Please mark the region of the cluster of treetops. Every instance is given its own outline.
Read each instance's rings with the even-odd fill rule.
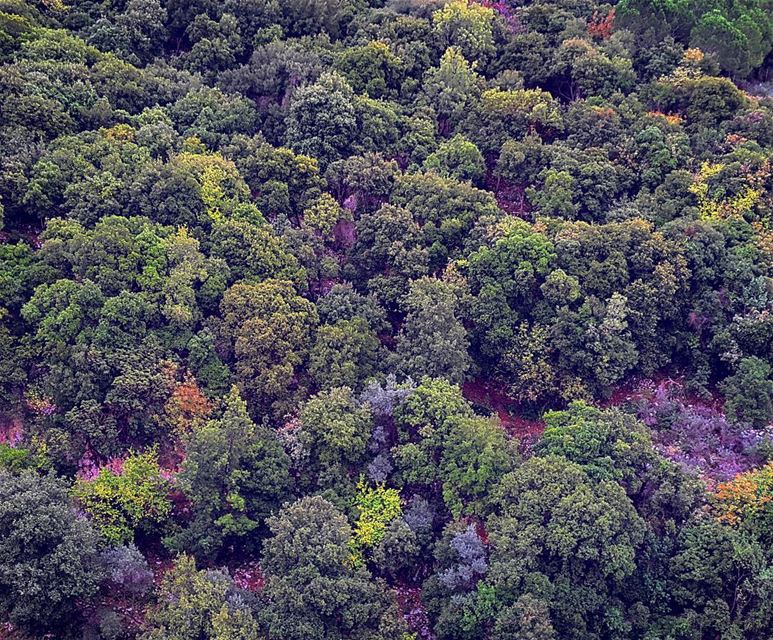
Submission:
[[[765,94],[773,43],[770,0],[511,0],[38,0],[0,0],[0,396],[4,445],[0,449],[0,635],[8,638],[198,640],[763,640],[773,637],[773,462],[765,431],[773,416],[773,103]],[[668,401],[656,410],[603,405],[626,380],[679,371],[690,393],[723,400],[722,419]],[[461,391],[470,379],[493,382],[547,429],[527,448]],[[700,447],[708,461],[743,453],[745,464],[714,482],[683,462]]]

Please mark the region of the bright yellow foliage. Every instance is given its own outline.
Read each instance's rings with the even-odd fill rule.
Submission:
[[[352,542],[352,559],[355,564],[359,564],[362,558],[361,554],[364,549],[372,548],[382,541],[389,523],[402,515],[402,508],[399,490],[385,487],[383,483],[377,483],[375,487],[370,487],[361,476],[357,486],[357,495],[355,499],[355,506],[360,514],[354,528],[354,536]]]
[[[689,189],[698,199],[699,208],[701,219],[712,220],[742,216],[753,208],[762,195],[762,191],[748,186],[744,187],[739,194],[728,198],[717,197],[711,194],[709,181],[725,168],[724,164],[704,162],[698,174]]]

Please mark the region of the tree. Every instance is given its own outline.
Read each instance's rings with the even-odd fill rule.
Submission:
[[[622,488],[613,481],[592,481],[579,465],[558,456],[532,458],[503,478],[497,493],[499,512],[488,519],[487,526],[492,546],[487,580],[496,590],[498,598],[506,605],[513,604],[527,593],[544,600],[550,613],[550,620],[559,637],[579,638],[589,634],[603,634],[610,614],[620,615],[623,580],[635,572],[637,555],[645,536],[645,526]]]
[[[456,47],[449,47],[442,56],[438,67],[427,71],[423,80],[423,92],[425,99],[434,109],[437,115],[439,129],[441,133],[455,129],[463,119],[469,107],[480,94],[484,80],[478,75],[460,50]]]
[[[259,623],[253,613],[249,596],[237,587],[227,572],[223,570],[197,570],[193,558],[183,555],[177,559],[173,568],[165,575],[160,587],[158,604],[149,608],[147,616],[147,631],[140,636],[141,640],[183,640],[191,638],[205,638],[209,640],[246,640],[260,637]]]
[[[440,465],[440,476],[443,482],[442,492],[445,504],[454,517],[465,515],[484,516],[489,509],[491,496],[503,475],[510,471],[518,459],[517,443],[508,439],[498,419],[476,417],[453,419],[443,444],[443,450]]]
[[[636,77],[630,60],[626,57],[616,56],[609,57],[595,47],[585,39],[567,39],[560,46],[555,57],[554,74],[568,76],[572,89],[572,94],[576,92],[586,96],[609,96],[617,92],[627,92],[632,88]]]
[[[471,337],[474,346],[482,356],[487,367],[495,368],[513,347],[520,318],[530,314],[539,298],[540,288],[551,271],[556,257],[554,245],[548,237],[537,232],[525,222],[511,218],[494,237],[492,241],[483,245],[469,255],[466,268],[469,284],[474,297],[470,311],[474,326]]]
[[[289,0],[280,12],[281,23],[286,29],[290,35],[298,36],[314,34],[324,31],[334,37],[338,35],[339,26],[338,21],[342,18],[341,14],[346,6],[345,0]]]
[[[358,403],[350,387],[340,387],[316,394],[305,403],[300,413],[301,429],[298,437],[304,449],[304,463],[302,471],[310,488],[328,489],[335,495],[345,495],[353,489],[357,471],[363,465],[373,425],[370,407]]]
[[[517,458],[515,442],[508,441],[500,425],[494,421],[475,415],[470,405],[464,398],[459,387],[446,379],[424,377],[421,382],[394,410],[394,419],[398,427],[398,445],[392,448],[396,469],[395,477],[404,484],[423,487],[426,495],[437,501],[434,505],[442,509],[443,505],[455,515],[482,515],[488,511],[491,492],[503,474],[509,470]]]
[[[773,536],[771,525],[773,514],[770,504],[773,493],[773,463],[769,462],[761,468],[739,474],[728,482],[719,484],[713,497],[714,509],[719,521],[751,532],[767,548]]]
[[[403,77],[403,69],[404,65],[400,57],[396,56],[384,41],[371,41],[364,45],[347,48],[337,63],[337,67],[345,76],[356,93],[360,94],[364,93],[373,98],[381,98],[398,95]]]
[[[380,574],[386,576],[395,582],[402,578],[415,575],[420,565],[422,551],[417,533],[408,525],[404,519],[397,519],[392,521],[385,531],[384,537],[381,541],[373,550],[371,556],[372,564]]]
[[[387,157],[392,156],[399,143],[400,131],[399,104],[378,100],[365,96],[354,96],[354,104],[356,117],[357,135],[352,146],[352,152],[359,154],[382,154]]]
[[[700,487],[675,464],[665,459],[654,449],[649,430],[636,417],[613,408],[603,410],[575,400],[566,411],[551,411],[544,414],[546,429],[536,447],[537,455],[543,456],[558,455],[580,465],[591,479],[616,481],[622,486],[642,517],[659,530],[682,524],[688,519],[699,502],[701,493]]]
[[[245,397],[254,403],[254,410],[268,412],[275,417],[281,415],[288,402],[296,369],[305,363],[311,346],[312,333],[316,327],[318,319],[314,304],[298,295],[290,282],[281,280],[267,280],[258,284],[235,284],[224,294],[220,307],[223,319],[222,330],[225,338],[229,340],[235,362],[236,374]]]
[[[185,67],[194,72],[199,72],[214,79],[218,73],[234,65],[237,58],[245,51],[237,20],[231,13],[223,13],[218,21],[212,20],[205,14],[199,14],[187,28],[185,32],[192,44],[191,50],[182,55]]]
[[[460,134],[456,134],[453,138],[442,144],[424,160],[423,169],[433,171],[444,177],[449,177],[464,181],[468,180],[479,186],[485,175],[486,169],[483,157],[475,145]]]
[[[402,306],[408,313],[397,337],[396,357],[398,366],[404,374],[418,379],[424,376],[444,377],[455,383],[461,383],[470,367],[467,333],[460,319],[460,291],[452,284],[429,278],[423,278],[412,282]]]
[[[434,33],[440,44],[441,50],[445,50],[451,46],[458,47],[464,56],[470,60],[479,60],[483,61],[494,52],[493,31],[494,13],[492,9],[468,0],[453,0],[432,14]]]
[[[3,471],[0,475],[0,606],[3,617],[33,634],[44,634],[51,631],[63,632],[78,621],[76,601],[95,595],[100,578],[97,554],[97,537],[86,520],[78,516],[69,500],[65,483],[51,475],[42,477],[33,472],[24,472],[16,477]]]
[[[539,133],[543,138],[552,136],[562,131],[564,124],[559,104],[551,94],[540,89],[508,89],[493,88],[485,90],[465,119],[463,129],[467,137],[474,142],[485,156],[499,154],[502,146],[508,139],[518,139],[535,132]]]
[[[595,392],[607,394],[637,364],[639,357],[627,320],[630,313],[627,298],[615,292],[605,304],[593,299],[586,300],[578,311],[574,312],[565,307],[560,310],[552,331],[552,346],[559,355],[559,365],[593,386]]]
[[[551,147],[544,144],[540,138],[535,136],[528,136],[522,141],[512,139],[505,141],[501,148],[496,165],[495,174],[502,179],[518,184],[531,185],[536,182],[539,173],[550,157]]]
[[[574,180],[569,172],[550,169],[545,173],[544,182],[544,187],[540,190],[529,188],[527,194],[531,202],[537,207],[544,216],[561,216],[570,219],[574,219],[577,211],[574,192],[575,191]]]
[[[672,598],[672,610],[677,613],[673,621],[666,619],[661,624],[669,631],[669,622],[677,629],[687,624],[703,637],[724,633],[760,640],[771,633],[770,602],[771,584],[765,575],[771,570],[761,546],[746,535],[724,525],[710,521],[697,522],[683,530],[669,565],[667,589]]]
[[[166,525],[172,506],[168,496],[170,488],[168,481],[163,478],[159,467],[157,451],[151,450],[144,453],[133,453],[126,458],[117,472],[108,467],[103,467],[95,479],[78,481],[73,492],[104,538],[112,545],[132,542],[136,531],[151,532]]]
[[[524,594],[513,604],[502,610],[498,615],[495,622],[492,636],[493,640],[554,640],[558,637],[551,621],[548,607],[544,601],[530,594]]]
[[[339,200],[346,202],[348,209],[355,213],[362,210],[373,211],[384,202],[388,200],[399,172],[397,162],[385,159],[381,152],[367,152],[360,155],[356,155],[334,163],[329,167],[326,176],[331,189]]]
[[[329,325],[334,325],[340,321],[351,321],[360,318],[366,321],[368,326],[376,333],[384,333],[388,328],[385,310],[380,306],[373,295],[364,295],[355,291],[350,283],[334,285],[325,295],[318,299],[317,304],[318,313],[322,322]]]
[[[763,7],[754,2],[736,1],[719,6],[688,1],[657,3],[650,0],[624,0],[616,10],[617,22],[626,29],[631,29],[643,40],[642,47],[648,47],[670,35],[679,41],[701,49],[716,56],[723,70],[737,77],[745,77],[762,64],[771,47],[771,22]]]
[[[222,152],[225,157],[232,159],[248,186],[259,209],[273,215],[299,216],[314,200],[320,196],[324,181],[320,175],[317,161],[309,156],[296,154],[286,147],[274,148],[260,133],[250,138],[238,135],[232,137],[229,144],[222,148]]]
[[[773,46],[773,23],[762,7],[758,7],[751,3],[739,3],[732,7],[741,14],[733,19],[726,15],[718,8],[713,9],[704,14],[691,31],[690,45],[716,55],[723,70],[738,78],[747,77],[751,72],[762,64]]]
[[[226,143],[234,134],[252,134],[255,130],[256,111],[254,105],[240,94],[226,94],[217,88],[201,87],[186,92],[168,108],[168,112],[180,134],[185,138],[195,137],[211,148],[215,148],[220,144]]]
[[[305,275],[294,256],[290,253],[286,245],[265,222],[258,225],[243,220],[227,220],[215,224],[210,237],[212,244],[211,254],[222,259],[229,266],[231,278],[235,280],[260,280],[271,278],[291,280],[301,286],[305,286]]]
[[[314,84],[300,88],[294,95],[289,111],[286,138],[288,146],[296,152],[317,158],[323,170],[330,163],[348,155],[355,138],[357,117],[354,102],[354,94],[348,83],[340,76],[334,73],[326,73]]]
[[[141,597],[147,594],[153,587],[154,574],[150,569],[146,559],[134,544],[108,548],[100,554],[100,561],[104,566],[107,579],[112,586],[132,596]]]
[[[763,427],[773,419],[773,368],[766,362],[758,357],[752,356],[741,360],[736,372],[724,381],[723,386],[726,397],[726,409],[729,419],[748,422],[757,427]]]
[[[498,219],[503,215],[492,194],[455,179],[443,177],[433,172],[405,174],[399,177],[392,194],[391,203],[408,209],[422,229],[423,241],[428,248],[431,268],[442,271],[450,258],[460,257],[462,248],[469,242],[469,235],[474,226],[483,218]]]
[[[166,23],[167,13],[158,0],[129,0],[124,11],[113,20],[102,18],[92,27],[89,42],[105,51],[113,51],[132,64],[141,64],[150,62],[160,51],[167,37]]]
[[[194,553],[198,558],[210,560],[238,545],[242,549],[255,548],[263,535],[265,521],[290,494],[289,460],[275,434],[267,428],[256,426],[247,413],[247,409],[236,388],[232,388],[226,399],[222,417],[202,425],[191,434],[186,444],[186,456],[177,479],[184,494],[191,502],[192,517],[186,527],[169,538],[167,543],[173,548]]]
[[[332,325],[322,325],[318,330],[315,342],[310,354],[309,365],[309,372],[319,388],[327,390],[336,387],[358,388],[381,368],[382,348],[377,336],[369,326],[366,320],[360,317],[349,320],[341,320]]]
[[[352,547],[356,562],[361,562],[363,552],[369,551],[384,541],[390,524],[402,516],[400,492],[396,489],[388,489],[382,483],[370,488],[361,477],[357,486],[357,493],[355,497],[354,506],[357,515],[353,531]]]
[[[742,92],[727,78],[700,76],[696,78],[676,76],[673,80],[669,77],[658,82],[656,89],[658,93],[655,98],[660,108],[680,112],[684,117],[688,125],[711,127],[724,120],[730,118],[746,105],[746,99]]]
[[[538,444],[539,455],[559,455],[581,465],[587,474],[599,479],[620,481],[623,486],[637,485],[643,481],[642,474],[651,464],[655,456],[649,434],[645,426],[633,416],[625,414],[616,409],[601,410],[580,401],[571,404],[567,410],[545,413],[546,429]],[[638,493],[634,488],[631,493]]]
[[[263,595],[265,599],[263,614],[270,637],[281,637],[290,640],[311,640],[335,637],[384,639],[397,637],[403,631],[394,600],[384,585],[372,579],[363,566],[352,566],[351,554],[352,531],[343,515],[331,504],[322,498],[316,496],[304,498],[284,508],[279,515],[269,520],[273,536],[266,541],[263,563],[266,579]]]
[[[363,284],[386,308],[397,308],[400,299],[407,293],[409,280],[427,274],[429,256],[423,244],[419,226],[407,209],[385,203],[376,212],[363,214],[357,224],[357,240],[351,252],[350,261],[356,275],[355,282]]]
[[[190,341],[205,312],[214,311],[225,286],[222,262],[207,258],[199,251],[199,243],[183,230],[176,231],[142,218],[108,217],[88,229],[75,221],[53,220],[47,227],[38,259],[45,277],[20,313],[35,334],[29,343],[41,364],[34,377],[35,392],[55,405],[53,421],[69,432],[76,460],[88,446],[104,457],[120,455],[132,438],[148,436],[158,428],[163,408],[175,383],[170,361],[184,356],[181,348]]]

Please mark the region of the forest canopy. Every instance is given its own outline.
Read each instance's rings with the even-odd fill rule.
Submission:
[[[0,637],[19,640],[766,640],[773,638],[773,5],[762,0],[0,0]]]

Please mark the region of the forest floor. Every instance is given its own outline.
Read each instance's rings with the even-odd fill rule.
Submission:
[[[509,435],[518,439],[523,449],[527,450],[540,438],[545,427],[545,422],[540,419],[526,417],[522,405],[516,397],[509,394],[505,385],[490,379],[477,378],[463,383],[462,388],[464,397],[479,409],[483,408],[497,415],[503,427]],[[631,405],[648,399],[656,388],[662,385],[678,390],[686,407],[704,407],[723,414],[723,401],[719,396],[705,397],[685,391],[684,378],[680,375],[672,375],[662,372],[656,372],[652,377],[633,377],[613,391],[608,399],[594,402],[604,408]]]
[[[519,403],[517,399],[507,393],[505,386],[492,380],[482,379],[474,379],[463,384],[462,389],[464,397],[474,405],[484,407],[497,415],[503,427],[507,433],[518,440],[524,449],[530,448],[539,438],[544,430],[545,425],[544,421],[537,419],[530,419],[519,414]]]

